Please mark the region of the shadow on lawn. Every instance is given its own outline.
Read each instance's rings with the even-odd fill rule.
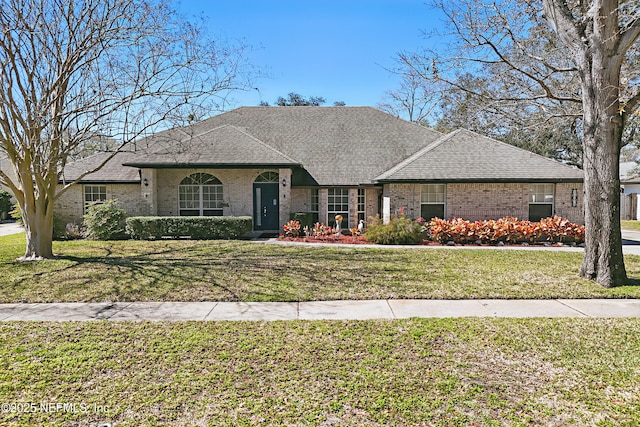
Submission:
[[[98,255],[65,254],[57,256],[56,260],[63,261],[66,265],[46,271],[37,272],[23,278],[16,284],[18,288],[31,286],[35,283],[49,286],[48,291],[52,299],[63,301],[79,300],[84,301],[135,301],[164,300],[171,297],[176,300],[201,300],[208,295],[215,295],[226,300],[239,300],[241,297],[234,288],[227,286],[211,274],[212,262],[201,256],[201,249],[185,247],[166,248],[134,255],[118,255],[108,246],[100,248],[102,253]],[[197,282],[198,288],[194,298],[190,298],[189,291]],[[209,292],[203,292],[202,287],[208,288]]]
[[[44,271],[34,272],[22,277],[14,288],[14,295],[23,294],[27,300],[68,301],[205,301],[296,301],[314,299],[320,294],[328,299],[345,298],[345,282],[376,282],[385,280],[375,277],[381,272],[362,267],[361,262],[373,254],[350,251],[348,255],[341,251],[329,250],[313,251],[312,258],[306,249],[258,250],[220,243],[214,246],[195,243],[182,243],[160,247],[149,247],[142,253],[129,254],[112,245],[93,247],[90,251],[73,253],[72,247],[56,258],[64,265],[53,265]],[[34,281],[47,292],[33,291]]]

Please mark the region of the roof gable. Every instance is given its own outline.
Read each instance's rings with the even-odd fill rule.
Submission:
[[[148,147],[141,149],[140,153],[124,164],[129,166],[140,167],[206,166],[210,167],[235,165],[240,166],[263,165],[300,165],[297,161],[283,154],[244,131],[232,125],[224,125],[210,129],[204,129],[199,133],[188,134],[198,129],[185,128],[180,132],[184,135],[178,142],[173,138],[164,138],[160,133],[157,137],[146,141]]]
[[[242,129],[285,155],[297,160],[315,179],[320,185],[353,185],[371,183],[373,178],[428,144],[439,138],[442,134],[370,107],[242,107],[193,125],[198,128],[230,124]]]
[[[374,179],[380,182],[405,181],[487,182],[516,181],[581,181],[583,177],[582,171],[545,157],[467,130],[461,129],[446,135],[409,157]]]

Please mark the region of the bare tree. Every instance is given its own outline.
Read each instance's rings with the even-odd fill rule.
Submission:
[[[380,109],[396,116],[406,118],[410,121],[422,124],[428,124],[441,99],[441,92],[437,81],[430,80],[426,80],[410,67],[402,67],[392,72],[401,76],[400,86],[396,89],[385,92],[384,100],[377,105]]]
[[[625,87],[621,74],[623,64],[640,34],[640,7],[637,1],[612,0],[597,0],[572,4],[564,0],[544,0],[545,17],[570,52],[580,77],[583,115],[583,129],[585,192],[586,251],[580,271],[581,276],[597,280],[602,285],[607,287],[624,284],[627,278],[622,251],[620,223],[620,192],[619,163],[623,132],[630,115],[637,110],[640,103],[640,92],[637,79]]]
[[[627,281],[621,244],[619,159],[623,132],[630,116],[638,111],[640,71],[637,67],[637,41],[640,34],[640,8],[637,0],[529,0],[484,2],[479,0],[463,0],[452,2],[438,1],[437,5],[449,18],[451,34],[458,41],[453,55],[441,56],[436,51],[404,56],[405,62],[429,78],[436,78],[462,90],[466,90],[455,82],[458,71],[472,72],[482,67],[494,67],[493,79],[481,95],[488,103],[503,104],[513,103],[525,112],[540,113],[549,120],[555,117],[581,118],[581,136],[584,152],[586,247],[580,275],[594,280],[606,287],[621,285]]]
[[[286,98],[281,96],[277,98],[274,104],[276,106],[319,106],[323,105],[326,101],[324,97],[310,96],[309,98],[305,98],[304,96],[294,92],[290,92]],[[342,101],[337,101],[332,105],[337,106],[345,106],[345,103]],[[271,106],[267,101],[263,101],[258,105],[263,106]]]
[[[72,183],[60,187],[59,179],[67,161],[97,137],[118,141],[116,152],[138,137],[168,125],[186,122],[219,108],[229,90],[244,87],[245,75],[244,46],[208,40],[202,30],[202,23],[184,20],[172,9],[170,0],[4,0],[0,13],[0,155],[6,155],[14,171],[0,171],[0,183],[10,189],[20,205],[26,232],[26,249],[24,259],[52,257],[53,204]]]

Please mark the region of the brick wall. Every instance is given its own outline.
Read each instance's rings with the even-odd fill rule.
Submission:
[[[392,215],[398,215],[401,210],[404,210],[406,217],[415,218],[420,217],[421,207],[421,198],[420,185],[416,184],[390,184],[384,186],[384,196],[390,197],[391,207],[390,205]]]
[[[491,183],[485,184],[463,183],[461,184],[447,184],[446,193],[445,216],[448,218],[459,217],[469,220],[497,219],[506,216],[516,217],[520,219],[528,219],[529,205],[529,183]],[[584,224],[583,203],[583,185],[579,183],[558,183],[555,188],[554,213],[578,224]],[[408,216],[414,218],[420,216],[420,184],[389,184],[384,187],[384,195],[391,198],[391,214],[397,214],[402,207]],[[578,190],[577,206],[572,207],[572,189]]]
[[[555,211],[556,215],[566,218],[572,222],[579,224],[584,224],[584,192],[582,183],[560,183],[556,185],[555,192]],[[577,206],[572,208],[572,190],[575,189],[577,194]]]
[[[448,218],[458,217],[473,221],[478,220],[495,219],[507,216],[523,219],[528,219],[528,207],[529,188],[528,184],[516,183],[508,184],[446,184],[446,198],[445,213]]]
[[[365,188],[365,222],[367,222],[370,217],[374,217],[377,215],[381,215],[381,212],[379,212],[379,200],[382,190],[378,188]]]
[[[291,212],[311,212],[311,188],[291,188]]]
[[[157,173],[158,190],[157,195],[158,216],[171,216],[178,215],[178,185],[187,176],[197,172],[208,173],[219,179],[223,186],[223,200],[229,205],[223,208],[224,216],[253,216],[253,183],[260,174],[270,170],[264,169],[159,169]],[[280,186],[281,194],[284,188]],[[291,189],[288,185],[285,189]]]
[[[135,184],[106,184],[106,195],[107,199],[113,199],[117,200],[120,207],[124,208],[128,216],[149,215],[148,206],[143,197],[140,184]],[[65,223],[74,223],[79,224],[83,221],[84,207],[84,194],[83,185],[77,184],[68,189],[56,202],[54,207],[56,215]]]

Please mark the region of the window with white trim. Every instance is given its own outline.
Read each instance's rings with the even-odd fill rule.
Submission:
[[[181,181],[178,187],[179,199],[179,212],[180,216],[222,216],[223,212],[223,187],[221,182],[215,177],[207,173],[195,173],[188,176]]]
[[[529,184],[529,221],[539,221],[540,219],[549,217],[553,215],[555,186],[553,183],[549,184]]]
[[[319,221],[319,192],[318,188],[313,188],[311,189],[310,190],[310,211],[312,215],[312,223],[320,222]]]
[[[361,220],[366,220],[365,216],[366,212],[366,202],[365,189],[358,189],[358,200],[357,204],[358,216],[358,222]]]
[[[348,188],[328,188],[328,203],[327,207],[328,217],[328,225],[334,226],[336,221],[335,218],[338,214],[342,216],[342,220],[341,224],[343,228],[348,228],[349,220],[349,192]]]
[[[444,218],[445,214],[446,184],[423,184],[421,187],[421,217],[428,221],[435,217]]]
[[[93,204],[98,204],[102,203],[107,200],[106,191],[106,185],[83,185],[84,201],[84,212],[86,213],[89,206]]]
[[[278,183],[279,181],[279,173],[277,172],[269,171],[261,174],[256,178],[254,182],[257,183]]]

